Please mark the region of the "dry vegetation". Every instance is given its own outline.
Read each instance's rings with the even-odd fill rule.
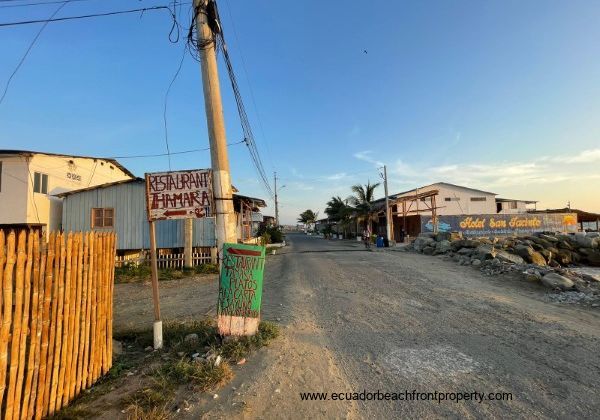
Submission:
[[[102,409],[101,404],[98,408],[93,404],[101,395],[123,388],[122,396],[118,402],[123,413],[130,419],[170,419],[176,414],[176,408],[187,403],[182,399],[183,391],[204,392],[217,389],[229,381],[234,375],[231,365],[236,363],[253,351],[265,345],[278,336],[280,328],[269,322],[261,322],[257,335],[231,340],[221,340],[213,321],[198,321],[176,322],[165,325],[164,335],[165,347],[163,351],[149,351],[148,347],[152,345],[152,331],[134,331],[122,334],[115,338],[123,343],[124,353],[118,357],[108,375],[104,378],[86,394],[55,415],[55,419],[80,419],[92,417]],[[132,371],[139,378],[137,388],[132,390]],[[197,339],[189,340],[190,334],[196,334]]]

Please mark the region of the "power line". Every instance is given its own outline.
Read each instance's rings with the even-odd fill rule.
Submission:
[[[40,6],[56,4],[72,3],[76,2],[89,1],[93,0],[53,0],[55,1],[37,2],[32,2],[28,3],[16,4],[0,5],[0,8],[16,8],[30,6]],[[8,1],[0,1],[0,3],[6,2]],[[26,1],[24,0],[15,0],[18,1]]]
[[[207,5],[194,7],[192,21],[188,34],[189,49],[195,59],[199,61],[199,52],[203,49],[214,46],[215,50],[222,52],[234,95],[244,137],[247,146],[257,174],[270,197],[274,196],[273,190],[269,183],[254,137],[241,95],[237,81],[228,52],[222,28],[217,5],[215,0],[209,0]],[[196,18],[200,14],[205,14],[208,19],[208,24],[212,33],[211,39],[201,40],[197,33]]]
[[[164,127],[165,141],[167,152],[168,158],[169,170],[171,170],[171,165],[170,150],[168,136],[167,110],[168,106],[168,100],[169,94],[173,85],[181,71],[183,64],[185,58],[187,54],[187,45],[185,43],[182,56],[177,69],[172,78],[165,94],[164,101],[163,117]]]
[[[142,158],[146,158],[161,157],[169,155],[176,155],[192,153],[206,151],[210,150],[210,146],[205,148],[188,150],[175,152],[155,154],[139,155],[131,155],[119,156],[107,157],[104,159],[127,159]],[[241,140],[241,141],[233,143],[228,144],[228,146],[233,146],[245,143],[245,140]]]
[[[2,104],[7,94],[10,85],[12,80],[23,64],[33,47],[44,30],[48,24],[46,21],[39,30],[35,36],[17,65],[11,74],[7,81],[2,95],[0,98],[0,105]],[[51,14],[49,19],[53,19],[54,17],[70,0],[67,1],[58,6],[55,11]]]
[[[74,20],[98,17],[112,16],[117,15],[134,13],[158,10],[168,10],[173,16],[173,11],[167,6],[153,6],[151,7],[141,8],[124,10],[101,13],[90,14],[86,15],[71,16],[60,18],[54,18],[34,20],[11,22],[4,22],[0,23],[0,27],[6,27],[41,23],[45,23]]]
[[[255,111],[262,137],[267,147],[267,153],[271,162],[271,166],[275,168],[274,162],[272,158],[269,142],[267,140],[264,130],[258,107],[255,98],[247,69],[245,63],[244,55],[243,54],[240,40],[238,36],[232,12],[230,7],[229,0],[225,0],[226,5],[231,22],[234,35],[236,42],[237,48],[239,52],[245,77],[247,82],[250,93],[251,98]]]

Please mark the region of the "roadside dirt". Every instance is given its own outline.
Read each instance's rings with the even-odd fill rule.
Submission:
[[[562,417],[593,418],[600,409],[600,351],[600,309],[552,302],[543,287],[509,275],[489,277],[474,269],[438,258],[409,253],[386,251],[365,252],[359,244],[289,235],[290,246],[267,258],[262,317],[282,325],[281,337],[248,358],[245,364],[234,367],[235,379],[218,391],[190,396],[190,403],[174,414],[176,418],[283,418],[504,417],[551,418]],[[182,319],[214,315],[218,288],[216,275],[160,283],[164,319]],[[300,392],[360,392],[364,390],[388,392],[509,392],[513,400],[476,402],[388,401],[301,401]],[[150,284],[121,284],[115,288],[115,330],[147,328],[152,324],[152,302]],[[105,412],[102,418],[124,417],[116,408]],[[127,383],[110,393],[114,398],[128,389]]]

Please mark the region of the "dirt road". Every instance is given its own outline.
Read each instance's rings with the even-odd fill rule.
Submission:
[[[243,418],[327,418],[462,417],[593,418],[600,412],[600,310],[547,302],[543,287],[506,277],[490,278],[473,269],[432,257],[412,253],[364,251],[356,244],[290,234],[290,245],[279,254],[268,258],[265,284],[263,317],[283,323],[284,336],[241,368],[233,382],[220,392],[217,399],[206,399],[189,414],[193,417],[217,418],[228,416]],[[512,401],[429,401],[302,401],[299,392],[363,392],[413,393],[455,392],[512,393]]]

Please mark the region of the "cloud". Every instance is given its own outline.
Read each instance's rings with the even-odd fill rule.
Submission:
[[[332,180],[332,181],[336,180],[340,180],[345,179],[349,177],[347,173],[344,172],[338,173],[327,176],[322,177],[327,180]]]
[[[573,163],[587,163],[600,162],[600,148],[596,148],[598,149],[585,150],[574,156],[562,156],[550,158],[550,160],[554,162]]]
[[[356,159],[358,159],[370,163],[378,167],[380,167],[384,165],[384,163],[375,159],[371,156],[373,152],[369,150],[365,151],[358,152],[353,155]]]

